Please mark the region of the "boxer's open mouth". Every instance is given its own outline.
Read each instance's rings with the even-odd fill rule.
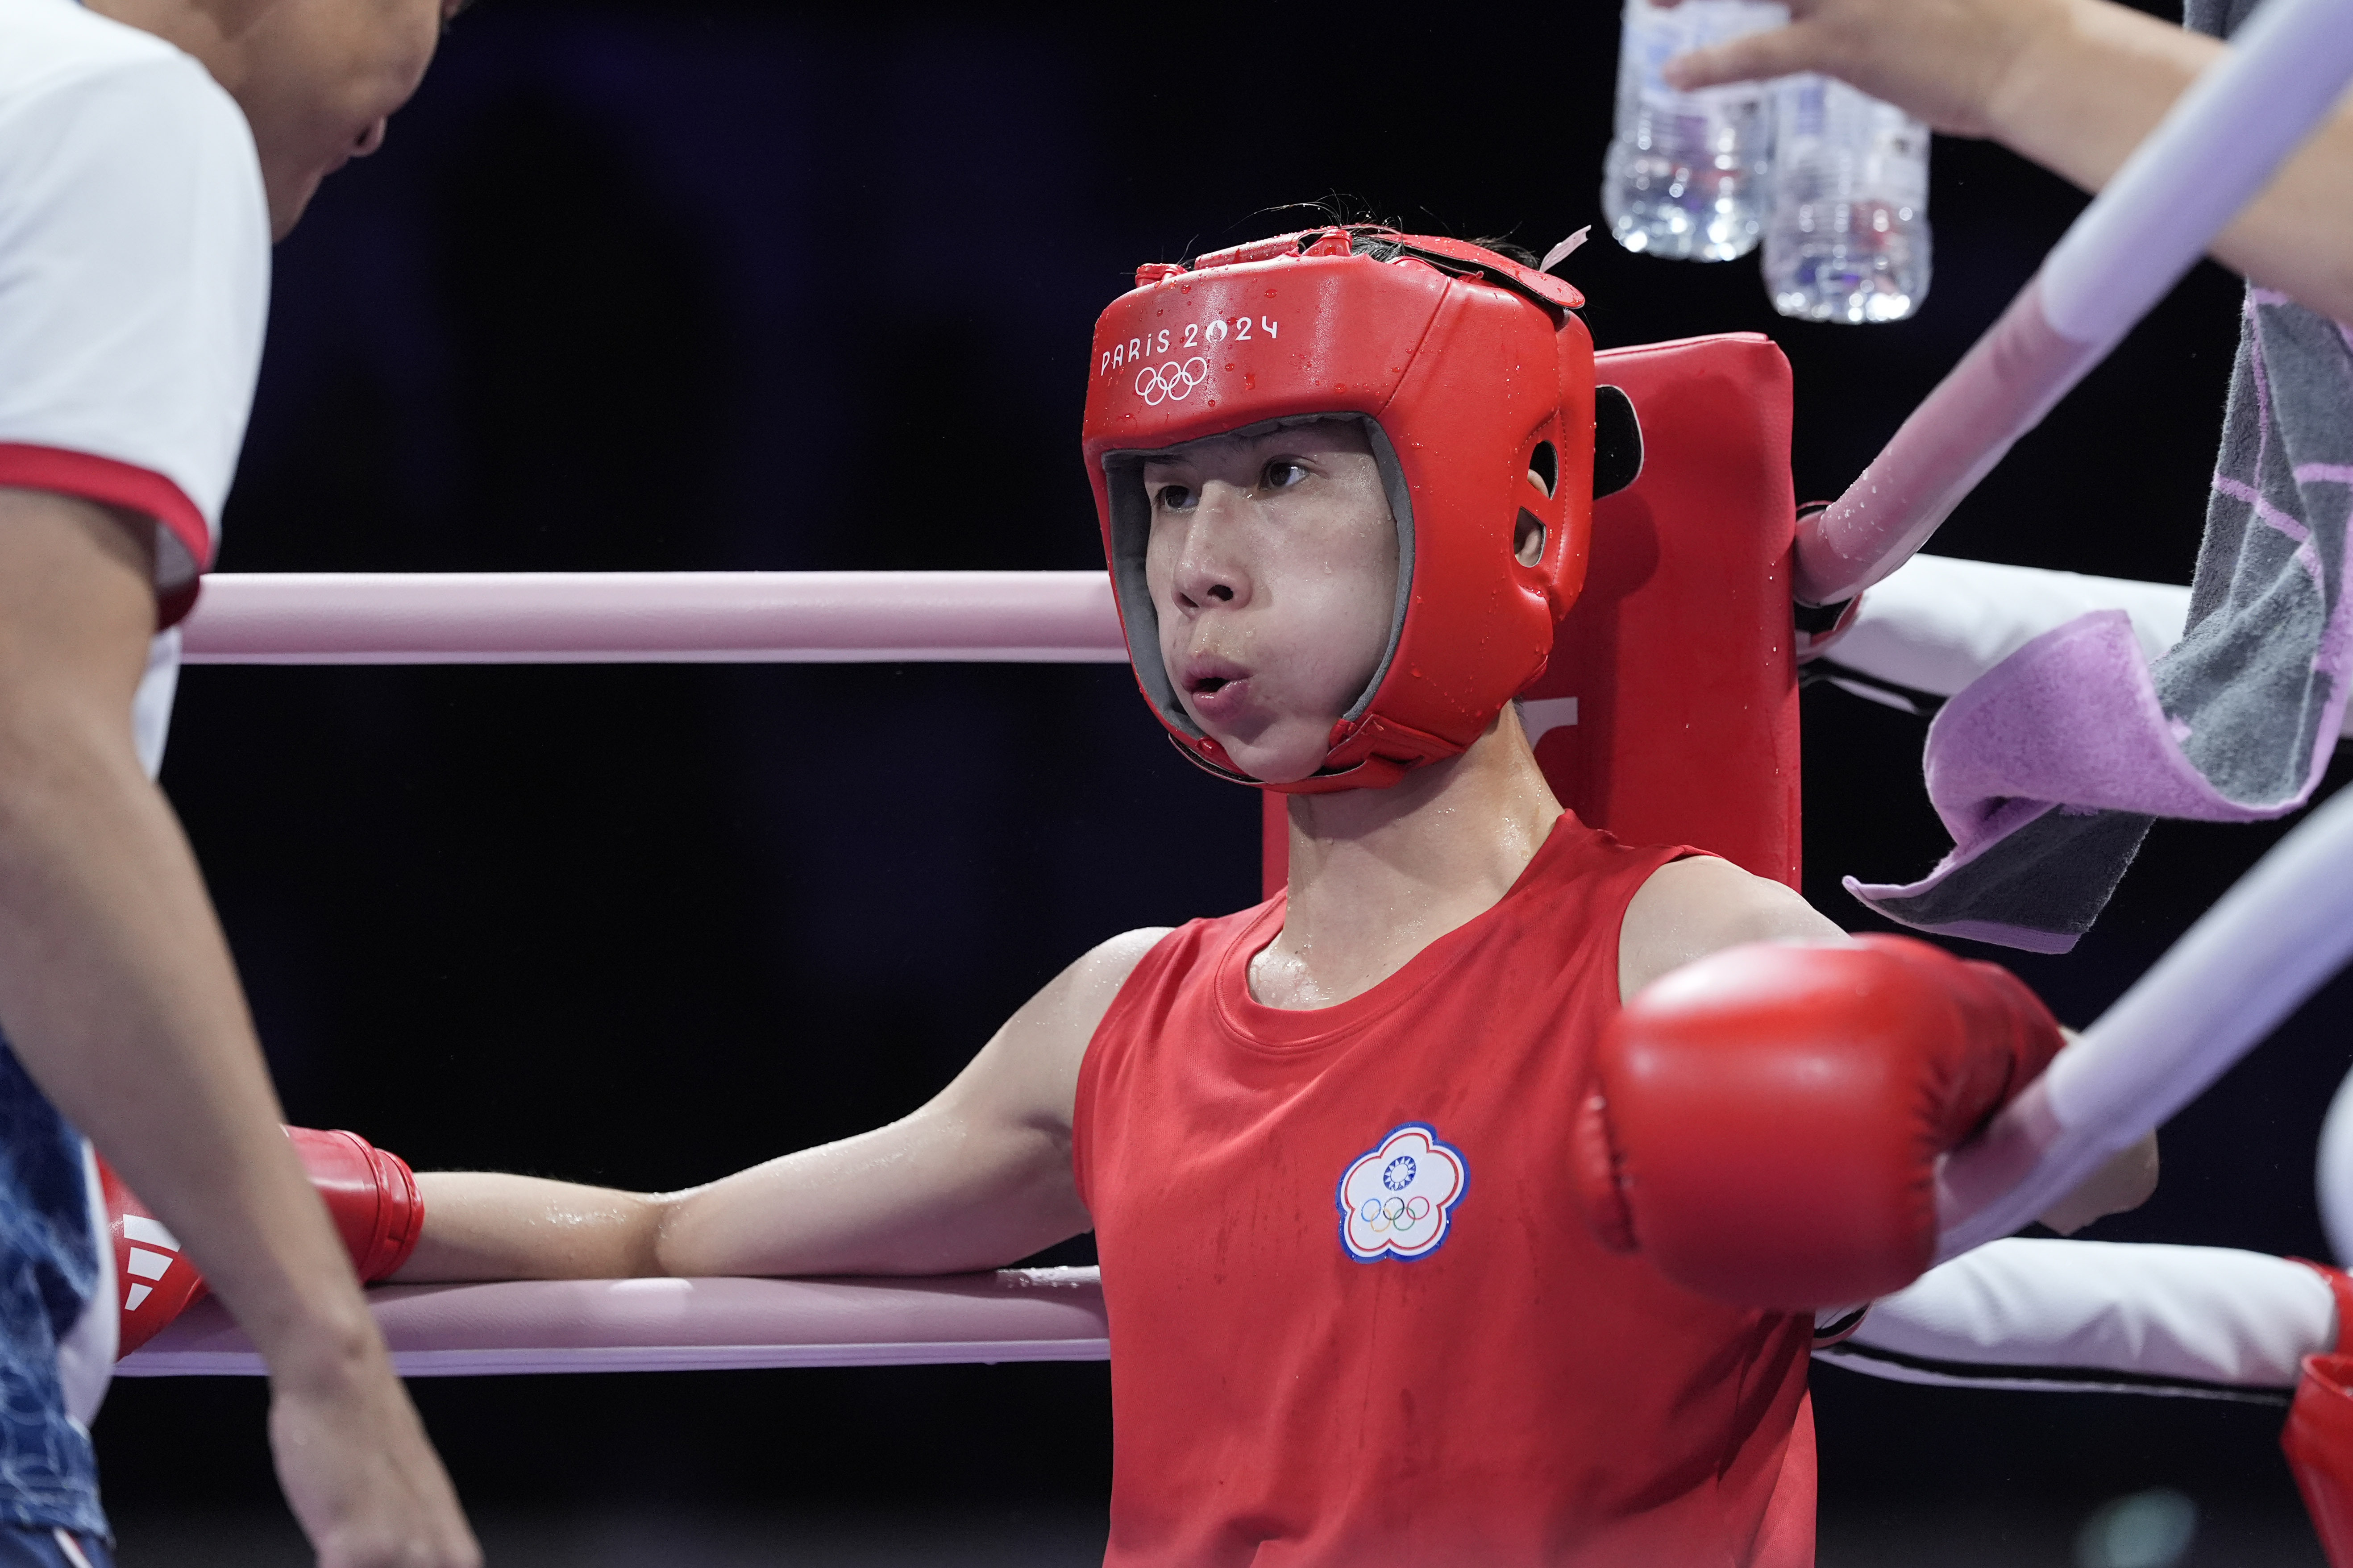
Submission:
[[[1200,697],[1212,695],[1231,685],[1247,679],[1250,672],[1231,661],[1212,656],[1196,656],[1186,660],[1182,671],[1182,686],[1189,695]]]

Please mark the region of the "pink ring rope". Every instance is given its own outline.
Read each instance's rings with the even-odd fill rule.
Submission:
[[[1107,1327],[1096,1270],[1091,1268],[1024,1269],[916,1279],[643,1279],[385,1287],[369,1291],[371,1305],[401,1374],[415,1376],[1092,1360],[1108,1359]],[[206,1299],[115,1366],[121,1376],[264,1375],[267,1371],[250,1342],[215,1300]]]
[[[184,656],[189,663],[338,664],[947,661],[1125,662],[1126,653],[1107,574],[1095,572],[1039,572],[211,574],[184,629]]]

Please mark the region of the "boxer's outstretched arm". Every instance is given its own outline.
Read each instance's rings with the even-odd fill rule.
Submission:
[[[957,1272],[1001,1266],[1092,1227],[1071,1173],[1071,1133],[1078,1073],[1087,1045],[1122,984],[1163,931],[1145,930],[1117,937],[1080,958],[1016,1013],[950,1085],[916,1112],[878,1130],[781,1157],[705,1185],[670,1194],[641,1194],[512,1175],[432,1172],[417,1177],[426,1217],[422,1241],[396,1282],[489,1279]]]
[[[479,1563],[449,1487],[396,1378],[344,1253],[279,1125],[281,1118],[222,935],[180,826],[134,755],[130,714],[153,625],[152,524],[127,525],[84,500],[0,489],[0,1024],[32,1079],[97,1143],[183,1241],[261,1352],[271,1371],[271,1434],[286,1495],[328,1565]]]

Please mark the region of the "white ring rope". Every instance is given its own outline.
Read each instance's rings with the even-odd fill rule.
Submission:
[[[211,574],[184,627],[184,657],[189,663],[336,664],[962,661],[1125,662],[1127,657],[1107,574],[1087,572],[919,572],[501,574]]]
[[[2333,107],[2353,69],[2353,0],[2267,0],[2240,30],[2227,54],[2195,81],[2060,241],[2000,318],[1905,421],[1886,447],[1828,510],[1800,525],[1794,582],[1799,599],[1815,605],[1841,602],[1884,577],[1919,549],[1988,471],[2165,295]]]
[[[2334,796],[2281,841],[1990,1125],[1984,1136],[1947,1159],[1939,1177],[1940,1261],[2021,1228],[2123,1149],[2156,1128],[2221,1077],[2353,956],[2353,791]],[[2353,1158],[2341,1149],[2336,1168],[2325,1163],[2323,1186]],[[2331,1237],[2345,1257],[2345,1232],[2339,1226]]]

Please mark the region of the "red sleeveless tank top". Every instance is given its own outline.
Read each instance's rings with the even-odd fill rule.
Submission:
[[[1359,1568],[1559,1564],[1801,1568],[1812,1562],[1813,1445],[1804,1391],[1811,1324],[1799,1317],[1739,1310],[1693,1295],[1590,1238],[1573,1200],[1567,1152],[1577,1096],[1597,1033],[1618,1006],[1619,931],[1627,903],[1654,869],[1690,850],[1630,847],[1565,816],[1505,898],[1363,994],[1326,1010],[1275,1010],[1249,996],[1246,965],[1281,930],[1284,900],[1172,931],[1137,965],[1090,1041],[1073,1118],[1075,1176],[1095,1220],[1113,1350],[1114,1466],[1108,1563]]]

